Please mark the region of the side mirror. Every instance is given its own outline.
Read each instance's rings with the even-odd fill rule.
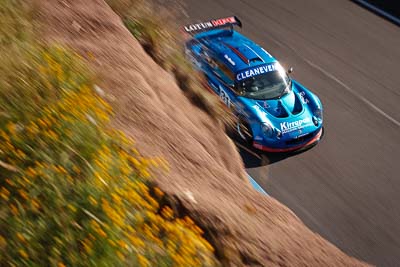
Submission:
[[[287,70],[287,74],[289,74],[293,72],[293,67],[291,67]]]

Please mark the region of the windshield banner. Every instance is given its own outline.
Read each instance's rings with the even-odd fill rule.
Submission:
[[[236,79],[238,81],[245,80],[245,79],[253,77],[258,75],[263,74],[274,71],[278,70],[279,66],[280,65],[276,62],[269,64],[260,66],[252,67],[254,68],[247,69],[238,73],[237,72]]]

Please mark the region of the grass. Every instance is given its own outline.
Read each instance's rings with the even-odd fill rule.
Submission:
[[[0,4],[1,22],[8,22],[0,30],[1,41],[0,46],[0,142],[0,266],[212,266],[216,264],[212,248],[202,235],[202,230],[188,217],[177,217],[164,202],[165,194],[152,183],[152,169],[168,170],[168,165],[162,158],[145,158],[134,148],[132,140],[127,139],[124,134],[111,128],[108,123],[112,114],[112,108],[93,90],[95,81],[92,74],[80,56],[62,47],[39,43],[34,39],[30,5],[18,0],[3,0]]]

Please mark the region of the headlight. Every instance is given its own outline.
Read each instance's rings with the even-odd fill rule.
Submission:
[[[317,109],[314,111],[314,115],[317,119],[322,120],[323,120],[323,113],[321,109]]]
[[[267,123],[262,123],[261,126],[262,131],[264,135],[268,137],[272,137],[273,133],[273,129],[271,125]]]
[[[312,117],[314,125],[317,126],[318,126],[318,124],[322,122],[323,118],[323,114],[321,109],[316,109],[314,112],[314,116]]]
[[[282,137],[282,133],[279,129],[275,129],[275,133],[277,138],[280,139]]]

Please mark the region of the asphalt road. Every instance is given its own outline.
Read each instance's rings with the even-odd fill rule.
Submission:
[[[341,0],[309,0],[305,1],[291,0],[232,0],[228,1],[216,0],[185,0],[188,12],[186,22],[193,22],[235,14],[240,17],[244,25],[242,32],[262,45],[287,67],[294,66],[293,77],[319,95],[325,107],[325,138],[315,147],[298,155],[253,155],[243,150],[242,154],[248,171],[267,192],[293,210],[307,225],[348,254],[380,266],[400,266],[400,33],[400,28],[349,1]]]

